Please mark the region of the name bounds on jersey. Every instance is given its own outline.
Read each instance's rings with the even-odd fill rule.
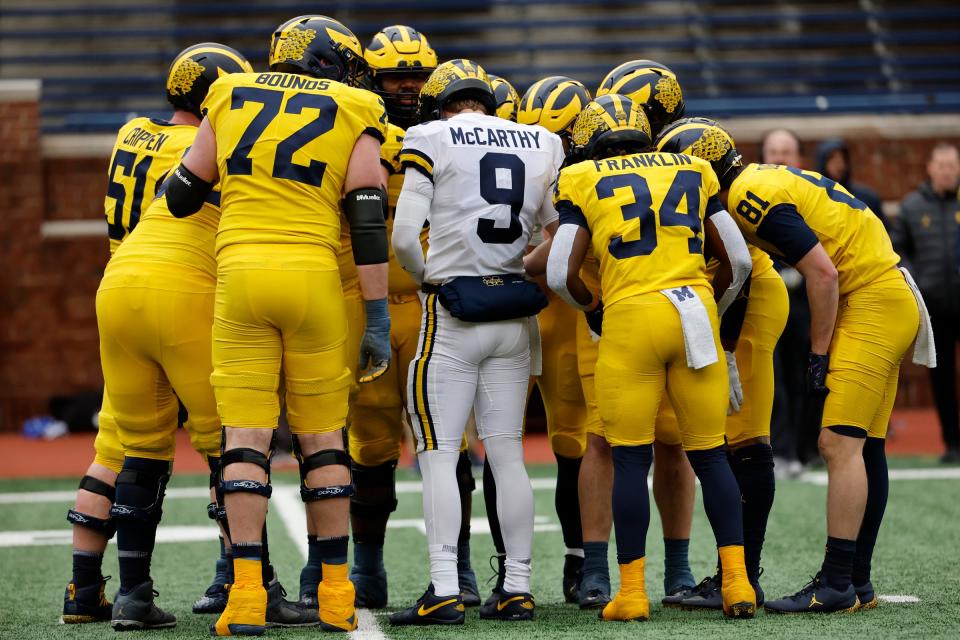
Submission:
[[[461,127],[455,127],[451,126],[449,130],[451,137],[452,145],[487,146],[492,146],[504,148],[529,149],[540,149],[540,131],[523,131],[508,129],[493,129],[479,126],[465,129]]]
[[[330,83],[328,80],[316,80],[302,75],[283,73],[265,73],[257,76],[255,83],[273,87],[277,87],[286,89],[307,90],[328,90]]]

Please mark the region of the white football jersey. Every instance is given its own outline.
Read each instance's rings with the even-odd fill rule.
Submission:
[[[538,125],[525,125],[477,113],[463,113],[446,120],[433,121],[410,128],[405,135],[401,157],[407,167],[414,167],[432,180],[434,189],[429,214],[429,247],[425,268],[425,282],[441,283],[457,276],[476,276],[522,272],[522,257],[534,229],[551,223],[558,217],[552,203],[552,192],[564,155],[561,139]]]

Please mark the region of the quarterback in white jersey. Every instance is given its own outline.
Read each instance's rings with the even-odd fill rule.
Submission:
[[[534,601],[529,592],[533,518],[532,494],[524,466],[521,435],[531,362],[531,317],[546,305],[546,298],[535,284],[522,278],[522,256],[535,226],[555,230],[558,216],[552,205],[552,189],[564,156],[560,138],[539,126],[522,125],[495,117],[495,98],[483,69],[468,60],[456,60],[437,67],[419,98],[422,124],[408,129],[400,159],[407,168],[394,222],[393,247],[399,262],[421,284],[426,295],[417,358],[410,364],[408,398],[424,483],[423,500],[433,584],[413,608],[390,616],[393,624],[455,624],[464,620],[456,569],[460,513],[455,470],[464,427],[472,410],[496,479],[500,519],[506,548],[506,578],[499,599],[481,608],[481,618],[521,620],[533,617]],[[425,224],[429,225],[429,253],[425,261],[419,236]]]

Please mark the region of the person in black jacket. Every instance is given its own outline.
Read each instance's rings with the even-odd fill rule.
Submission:
[[[831,138],[823,141],[816,150],[816,171],[842,185],[856,198],[868,206],[873,213],[883,222],[884,226],[889,232],[890,225],[883,212],[881,200],[875,191],[866,185],[853,181],[851,174],[851,162],[849,149],[845,141],[840,138]]]
[[[904,198],[892,236],[895,248],[912,273],[924,297],[931,317],[937,354],[938,366],[930,371],[932,385],[946,450],[941,462],[960,462],[960,420],[956,388],[956,344],[960,337],[960,201],[957,196],[960,183],[960,155],[955,145],[940,143],[933,148],[927,167],[929,180]]]

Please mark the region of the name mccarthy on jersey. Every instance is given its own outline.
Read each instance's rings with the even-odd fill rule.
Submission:
[[[452,145],[461,145],[486,146],[520,149],[540,149],[540,138],[541,132],[536,130],[525,131],[497,129],[478,126],[467,128],[451,126],[449,130]]]

